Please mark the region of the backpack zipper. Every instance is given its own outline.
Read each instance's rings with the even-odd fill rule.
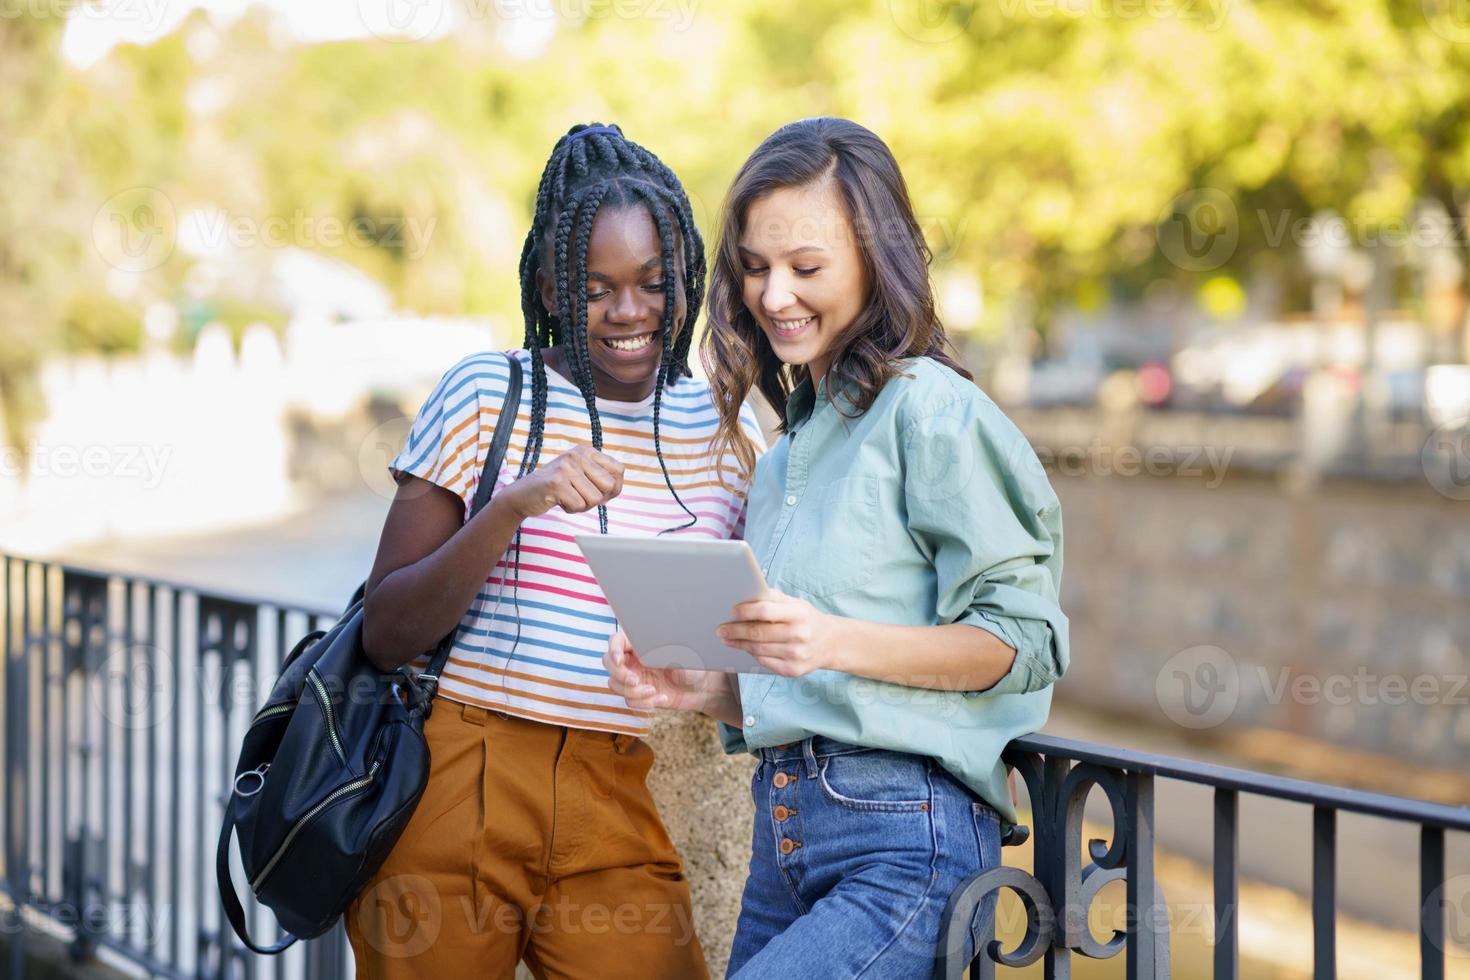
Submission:
[[[381,763],[375,760],[366,775],[339,787],[312,808],[295,823],[270,859],[251,883],[252,891],[258,893],[263,882],[283,856],[296,836],[312,819],[333,802],[346,795],[371,783],[374,779]]]
[[[259,711],[252,721],[251,726],[276,715],[289,712],[297,706],[294,702],[289,702],[269,707],[263,708]]]
[[[343,766],[347,766],[347,761],[336,729],[334,714],[330,698],[324,684],[313,669],[308,675],[308,679],[313,687],[326,715],[326,725],[329,738],[336,753]]]

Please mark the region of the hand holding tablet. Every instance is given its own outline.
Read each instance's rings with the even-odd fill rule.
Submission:
[[[575,539],[640,659],[648,667],[751,673],[767,672],[746,652],[723,644],[716,630],[731,619],[731,610],[740,603],[761,597],[768,588],[749,546],[744,541],[684,540],[577,535]]]

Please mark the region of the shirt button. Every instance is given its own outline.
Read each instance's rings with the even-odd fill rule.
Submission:
[[[786,499],[786,504],[789,506],[795,506],[797,503],[797,497],[794,495],[788,495]]]
[[[773,778],[773,783],[776,788],[781,789],[788,785],[790,781],[790,776],[784,772],[777,772]]]
[[[748,728],[754,726],[757,720],[755,715],[746,715],[744,719],[744,726]]]

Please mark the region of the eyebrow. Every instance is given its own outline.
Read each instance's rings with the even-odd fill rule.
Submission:
[[[825,247],[817,245],[804,245],[784,252],[781,257],[789,257],[801,254],[815,252],[824,253],[828,251]],[[743,246],[736,246],[741,253],[757,258],[761,257],[759,254]]]
[[[661,267],[662,263],[662,256],[654,256],[646,261],[636,272],[640,277],[655,268]],[[612,282],[612,277],[600,272],[589,270],[587,274],[589,280],[596,279],[605,282]]]

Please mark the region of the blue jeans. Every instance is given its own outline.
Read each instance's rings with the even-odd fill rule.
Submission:
[[[923,978],[933,976],[944,909],[950,896],[969,876],[1000,864],[999,820],[995,812],[929,757],[865,748],[815,736],[787,746],[762,750],[752,783],[755,811],[752,858],[726,977],[741,980],[805,978]],[[993,895],[981,905],[964,940],[964,956],[971,957],[981,936],[989,939],[996,901]]]

